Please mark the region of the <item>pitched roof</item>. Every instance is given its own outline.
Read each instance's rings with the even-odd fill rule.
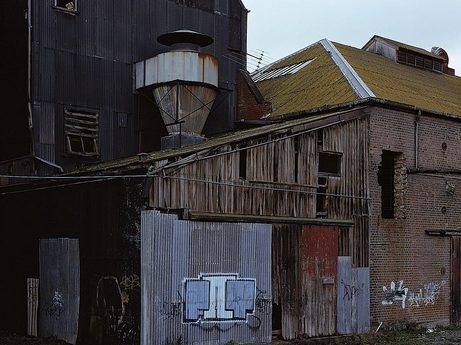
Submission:
[[[269,118],[275,118],[289,114],[358,100],[371,97],[417,107],[429,111],[439,112],[461,116],[461,77],[436,73],[397,63],[379,55],[356,48],[337,43],[333,43],[327,40],[322,40],[253,73],[252,77],[257,80],[260,75],[306,61],[313,60],[295,73],[272,77],[257,82],[258,87],[266,100],[272,102],[274,109]]]

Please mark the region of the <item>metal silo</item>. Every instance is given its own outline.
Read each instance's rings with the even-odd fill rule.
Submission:
[[[161,54],[136,64],[136,89],[149,88],[153,94],[169,135],[162,139],[162,149],[175,148],[195,144],[206,140],[201,133],[218,91],[218,61],[216,57],[200,52],[200,48],[212,44],[214,40],[210,37],[190,30],[179,30],[159,36],[156,41],[170,47],[170,51]]]

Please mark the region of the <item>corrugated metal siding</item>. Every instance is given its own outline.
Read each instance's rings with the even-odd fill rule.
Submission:
[[[166,0],[160,1],[139,0],[134,2],[121,0],[79,1],[78,12],[74,14],[53,8],[54,0],[32,0],[33,49],[32,68],[32,98],[37,101],[54,102],[69,106],[95,109],[101,112],[100,123],[101,133],[105,134],[101,148],[101,160],[108,160],[138,153],[137,141],[132,140],[132,133],[136,133],[137,122],[129,122],[127,130],[120,132],[111,122],[111,115],[114,111],[137,114],[137,99],[133,92],[133,63],[149,58],[168,49],[155,40],[158,35],[175,30],[187,28],[212,36],[215,43],[210,47],[204,48],[204,52],[214,55],[221,60],[219,71],[219,87],[236,91],[237,69],[243,67],[231,61],[222,59],[229,47],[228,20],[242,16],[242,6],[231,9],[240,13],[233,16],[200,9],[190,3],[184,4]],[[235,108],[225,102],[212,115],[211,120],[204,126],[213,131],[230,129],[233,125]],[[56,154],[50,161],[65,166],[67,160],[57,153],[61,149],[56,149]],[[154,109],[150,102],[148,107],[142,106],[143,116],[151,116]],[[63,145],[58,133],[62,128],[56,127],[56,145]],[[157,130],[157,137],[153,137],[150,141],[160,143],[160,136],[164,130]],[[73,168],[75,164],[69,162],[68,167]],[[218,115],[219,121],[212,119]],[[126,134],[125,140],[119,138]],[[114,145],[115,138],[120,140]],[[241,49],[245,49],[243,42]]]
[[[142,216],[142,296],[143,314],[141,336],[141,344],[161,344],[180,340],[185,344],[221,344],[231,341],[250,343],[271,342],[271,314],[272,310],[271,275],[271,226],[262,224],[211,223],[179,221],[176,216],[161,214],[155,211],[143,211]],[[206,281],[217,276],[234,277],[227,281],[255,281],[253,313],[246,314],[245,320],[223,317],[219,320],[207,321],[204,313],[200,322],[185,322],[186,299],[184,285],[188,281]],[[237,300],[217,300],[218,311],[220,303],[238,303]],[[214,310],[211,303],[210,310]]]
[[[51,337],[63,340],[72,344],[76,343],[78,332],[79,311],[80,305],[80,266],[79,243],[79,239],[60,238],[56,239],[41,239],[40,242],[39,260],[40,264],[40,301],[39,336],[44,337]]]

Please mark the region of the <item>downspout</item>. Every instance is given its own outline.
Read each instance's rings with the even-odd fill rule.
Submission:
[[[32,0],[28,0],[27,20],[28,30],[28,67],[27,65],[28,71],[28,96],[27,94],[28,100],[28,121],[30,136],[31,143],[30,144],[30,155],[35,158],[35,150],[33,128],[33,121],[32,117],[33,113],[32,107],[31,84],[32,83],[31,78],[32,70],[31,72],[32,66]]]
[[[415,169],[418,169],[419,167],[419,123],[421,116],[421,110],[418,110],[418,112],[415,121],[415,136],[414,140],[415,140],[414,144],[415,150],[414,155],[415,153]]]

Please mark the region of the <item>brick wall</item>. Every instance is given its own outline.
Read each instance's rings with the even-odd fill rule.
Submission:
[[[238,120],[258,120],[262,117],[268,115],[272,110],[272,106],[270,102],[266,102],[252,81],[247,72],[242,71],[239,74],[237,84],[238,82]]]
[[[382,322],[409,321],[433,324],[448,324],[450,319],[450,279],[451,275],[450,236],[428,236],[424,230],[443,229],[456,229],[461,227],[461,175],[444,171],[449,168],[461,171],[461,161],[458,156],[461,151],[461,123],[445,119],[401,112],[379,108],[373,108],[370,119],[370,190],[372,211],[370,245],[370,295],[372,327]],[[378,182],[378,173],[381,163],[383,150],[396,152],[394,184],[395,208],[394,219],[382,219],[381,214],[381,187]],[[402,292],[390,293],[390,286],[393,281],[399,287],[399,281],[403,281]],[[405,304],[403,304],[401,293],[406,293]],[[417,146],[414,138],[418,132]],[[387,289],[387,300],[383,286]]]

